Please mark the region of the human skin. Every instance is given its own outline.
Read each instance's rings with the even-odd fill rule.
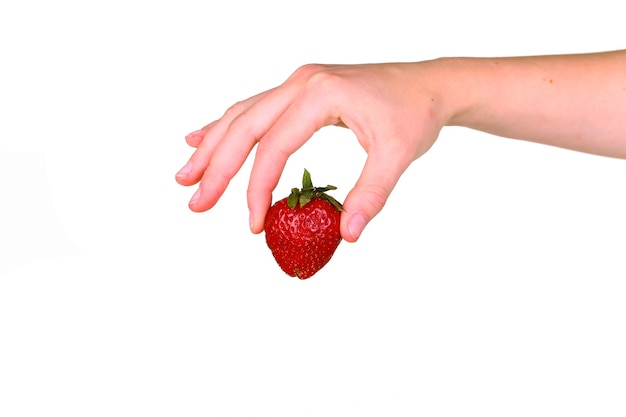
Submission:
[[[350,128],[368,155],[360,177],[345,199],[341,222],[341,234],[346,241],[355,242],[369,221],[379,213],[400,177],[409,165],[429,149],[444,126],[461,126],[505,137],[535,142],[609,157],[626,158],[626,50],[583,54],[489,58],[457,57],[418,62],[351,65],[306,65],[298,69],[281,85],[235,104],[220,118],[186,137],[187,143],[196,149],[186,165],[177,173],[176,179],[182,186],[199,185],[189,204],[191,211],[204,212],[215,205],[254,147],[257,146],[247,193],[252,233],[260,233],[263,229],[265,215],[272,202],[272,192],[277,185],[288,158],[323,126],[336,125]]]

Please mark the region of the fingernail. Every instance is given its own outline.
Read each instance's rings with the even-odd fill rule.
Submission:
[[[176,175],[177,176],[186,176],[190,173],[192,169],[192,165],[191,162],[188,162],[184,167],[180,169]]]
[[[365,227],[367,223],[366,218],[360,214],[355,214],[350,220],[348,224],[348,230],[353,239],[356,240],[359,238]]]
[[[249,226],[252,231],[254,224],[254,220],[251,212],[249,215]]]
[[[195,204],[200,198],[201,193],[199,188],[194,194],[191,199],[189,203],[191,205]]]
[[[201,130],[197,130],[197,131],[192,132],[186,135],[185,138],[188,139],[193,137],[197,135],[201,132]]]

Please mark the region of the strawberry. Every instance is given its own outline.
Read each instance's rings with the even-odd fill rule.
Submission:
[[[270,208],[266,216],[265,225],[266,242],[281,269],[290,276],[306,279],[312,276],[328,263],[341,241],[340,228],[340,219],[343,205],[325,192],[337,188],[330,185],[323,187],[313,187],[310,174],[305,168],[302,183],[302,189],[293,188],[289,196],[278,201]]]

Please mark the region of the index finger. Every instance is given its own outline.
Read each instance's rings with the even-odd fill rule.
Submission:
[[[339,120],[332,101],[327,100],[329,97],[312,90],[306,90],[303,94],[291,103],[270,129],[259,141],[251,174],[247,193],[248,205],[250,212],[250,227],[253,233],[260,233],[264,228],[265,216],[272,202],[272,193],[277,185],[289,157],[311,138],[316,131],[325,126],[337,124]]]

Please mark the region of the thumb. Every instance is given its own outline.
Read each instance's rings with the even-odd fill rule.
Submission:
[[[367,225],[382,209],[400,177],[404,172],[410,163],[393,155],[376,154],[370,153],[367,159],[363,170],[354,188],[348,193],[343,204],[344,210],[341,217],[341,234],[344,240],[351,242],[356,242]]]

